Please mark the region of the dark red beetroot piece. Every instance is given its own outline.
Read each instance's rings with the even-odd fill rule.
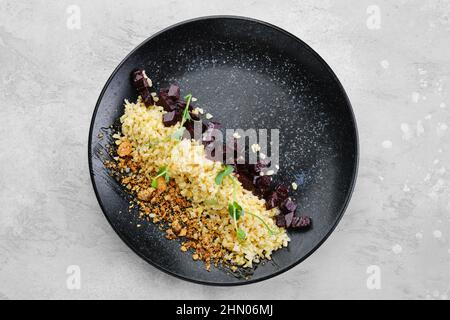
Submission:
[[[254,177],[254,184],[256,188],[257,192],[260,196],[263,196],[267,194],[270,188],[270,187],[272,180],[272,176],[258,176]]]
[[[207,127],[202,121],[192,120],[188,120],[184,125],[184,126],[188,131],[190,134],[191,139],[202,139],[202,134],[206,131]],[[200,132],[198,137],[196,136],[195,135],[195,128],[196,126],[200,126],[201,128],[201,132]]]
[[[266,159],[261,159],[256,162],[256,164],[254,164],[250,167],[250,171],[254,173],[256,175],[260,175],[260,174],[262,171],[270,166],[270,160]]]
[[[225,163],[234,165],[236,169],[236,172],[240,178],[239,179],[245,188],[260,196],[264,196],[270,188],[270,184],[273,179],[269,176],[260,176],[260,172],[270,164],[270,161],[264,160],[259,160],[256,164],[242,163],[238,163],[245,159],[245,152],[244,145],[238,143],[237,139],[233,138],[224,147],[225,158],[224,159]]]
[[[296,216],[295,217],[294,212],[289,212],[288,214],[284,215],[278,215],[276,218],[276,225],[283,228],[290,229],[301,230],[305,230],[311,227],[312,223],[312,221],[310,217],[304,216]]]
[[[296,212],[289,212],[288,214],[284,215],[286,224],[286,227],[290,227],[293,220],[295,216],[294,217],[295,213]]]
[[[164,109],[164,110],[168,112],[173,111],[178,109],[177,103],[177,99],[172,98],[174,97],[169,97],[168,92],[169,92],[169,88],[165,88],[160,90],[159,99],[158,104],[162,106]]]
[[[253,183],[253,179],[249,178],[247,175],[241,174],[238,173],[237,176],[238,179],[241,183],[244,188],[248,190],[253,191],[255,190],[255,187]]]
[[[283,215],[277,215],[275,218],[275,222],[278,227],[282,228],[286,228],[286,223],[285,216]]]
[[[279,206],[281,202],[276,192],[272,192],[271,194],[267,196],[266,201],[266,208],[269,210]]]
[[[289,194],[289,190],[287,186],[280,184],[275,188],[275,192],[277,193],[279,198],[283,201],[288,198]]]
[[[271,209],[280,206],[283,201],[287,199],[289,195],[288,193],[289,191],[287,187],[283,185],[278,185],[273,192],[272,192],[267,196],[266,201],[266,207],[267,209]]]
[[[181,112],[177,111],[172,111],[165,113],[163,116],[163,124],[167,127],[175,125],[177,122],[181,121],[182,116]]]
[[[178,122],[182,120],[182,116],[183,112],[187,105],[186,101],[180,99],[180,88],[176,85],[172,84],[167,88],[160,89],[159,100],[158,104],[162,106],[166,112],[170,113],[175,111],[175,114],[171,114],[166,116],[166,121],[163,120],[165,126],[173,126]],[[185,124],[186,129],[190,132],[192,138],[194,138],[194,122],[188,120]],[[192,101],[189,106],[190,114],[192,121],[201,121],[199,115],[192,113],[193,107]],[[202,133],[207,129],[206,125],[202,124]]]
[[[277,216],[276,217],[276,222],[277,226],[285,228],[287,228],[291,226],[291,223],[294,217],[294,212],[289,212],[288,214],[284,215],[280,214]]]
[[[280,208],[281,212],[285,214],[291,212],[295,212],[296,208],[297,208],[297,204],[289,198],[287,198],[281,203]]]
[[[297,229],[302,230],[312,227],[311,226],[312,221],[310,217],[304,216],[294,216],[291,223],[289,227],[293,229]]]
[[[150,79],[146,76],[145,70],[137,70],[132,73],[132,83],[135,88],[138,92],[141,97],[142,97],[143,101],[146,106],[152,105],[155,103],[151,94],[151,83]]]
[[[168,97],[169,97],[175,101],[178,101],[180,97],[180,88],[176,85],[171,84],[167,92]]]

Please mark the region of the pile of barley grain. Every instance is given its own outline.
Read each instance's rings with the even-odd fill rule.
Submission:
[[[233,195],[233,186],[230,179],[224,179],[222,186],[215,185],[215,177],[224,168],[222,163],[209,160],[205,157],[204,146],[193,140],[183,140],[179,141],[168,138],[179,128],[179,124],[171,127],[165,127],[162,122],[162,117],[165,111],[159,106],[146,107],[140,99],[135,103],[125,102],[125,111],[120,119],[122,124],[122,136],[115,136],[118,146],[122,141],[127,140],[131,142],[133,150],[131,154],[134,160],[141,162],[142,169],[149,177],[164,166],[168,168],[171,178],[175,180],[180,190],[181,194],[192,202],[193,208],[190,215],[199,217],[199,224],[206,216],[209,222],[209,227],[217,228],[218,236],[214,241],[221,244],[226,251],[224,259],[233,264],[246,267],[251,267],[253,262],[259,262],[261,258],[270,259],[272,252],[288,245],[289,238],[284,229],[277,227],[272,218],[278,209],[266,210],[264,201],[242,187],[239,182],[235,198],[245,211],[259,215],[275,233],[271,235],[261,222],[256,218],[248,214],[241,217],[238,221],[239,227],[244,230],[247,236],[245,240],[240,243],[236,238],[234,226],[227,210],[228,203],[232,201]]]

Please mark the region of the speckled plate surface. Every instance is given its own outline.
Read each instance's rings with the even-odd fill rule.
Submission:
[[[281,273],[300,263],[319,247],[334,229],[342,216],[351,196],[356,177],[358,158],[358,145],[356,124],[350,103],[337,77],[319,55],[298,38],[270,24],[241,17],[215,16],[186,21],[168,28],[147,39],[127,56],[111,75],[100,96],[93,115],[89,137],[89,166],[94,189],[102,210],[113,228],[125,243],[139,255],[154,266],[177,277],[200,283],[218,285],[237,285],[263,280]],[[201,262],[192,261],[191,255],[180,252],[178,242],[167,240],[155,225],[139,220],[136,208],[129,210],[129,197],[105,169],[103,162],[107,157],[106,146],[110,140],[108,127],[116,121],[123,112],[123,99],[135,100],[137,96],[129,81],[131,70],[144,67],[157,89],[172,83],[179,84],[183,93],[192,92],[198,99],[198,103],[227,128],[280,129],[280,170],[274,180],[287,183],[296,182],[299,186],[293,195],[298,203],[300,213],[310,215],[314,222],[312,230],[305,232],[290,232],[291,242],[289,247],[275,252],[272,260],[259,264],[249,277],[238,277],[220,268],[214,268],[208,273]]]

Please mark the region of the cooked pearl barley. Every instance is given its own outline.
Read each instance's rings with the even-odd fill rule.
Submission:
[[[233,182],[226,178],[220,188],[215,183],[215,177],[223,168],[223,164],[209,160],[205,156],[204,147],[194,140],[169,141],[163,144],[155,144],[149,149],[150,143],[172,135],[179,129],[179,125],[165,127],[162,121],[163,108],[159,106],[151,106],[147,108],[139,99],[138,103],[125,103],[125,112],[121,117],[123,137],[118,136],[116,142],[126,138],[134,145],[133,157],[140,157],[145,165],[144,172],[152,173],[165,165],[180,189],[180,194],[191,201],[193,209],[188,213],[194,217],[209,216],[212,221],[217,221],[217,229],[221,232],[218,240],[223,245],[225,258],[231,264],[245,267],[249,267],[265,258],[270,259],[272,252],[287,246],[290,240],[285,230],[276,226],[273,217],[278,214],[278,209],[266,210],[265,201],[254,195],[239,184],[236,193],[236,201],[247,211],[258,215],[273,229],[277,231],[274,235],[269,234],[261,221],[251,215],[244,215],[239,221],[239,227],[246,232],[247,237],[242,244],[236,240],[236,233],[227,210],[228,203],[233,196]],[[197,236],[202,238],[210,232],[206,228]],[[208,199],[217,198],[217,204],[207,204]],[[212,114],[207,113],[206,118],[212,118]],[[255,145],[259,152],[260,147]]]

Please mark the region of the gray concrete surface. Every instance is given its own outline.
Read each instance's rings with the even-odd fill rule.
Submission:
[[[159,1],[0,1],[0,147],[0,299],[163,298],[278,298],[447,299],[450,285],[450,129],[450,98],[450,6],[449,1],[314,1],[310,0],[298,1]],[[342,222],[327,242],[308,260],[285,274],[264,282],[237,288],[220,288],[197,285],[179,280],[154,269],[129,250],[112,230],[103,216],[94,195],[88,173],[87,144],[89,123],[96,100],[109,75],[125,55],[148,36],[169,25],[190,18],[214,14],[244,15],[267,21],[294,33],[313,47],[332,67],[344,85],[353,104],[359,126],[361,149],[359,177],[352,201]],[[81,273],[81,288],[71,285],[70,265],[79,266]],[[77,8],[81,10],[79,30],[76,17]]]

